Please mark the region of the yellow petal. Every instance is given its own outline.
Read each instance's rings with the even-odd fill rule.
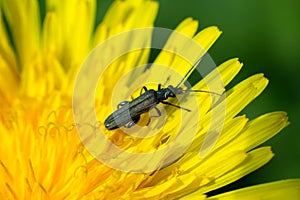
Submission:
[[[193,197],[197,196],[197,195],[206,193],[213,190],[220,188],[233,182],[239,179],[252,172],[261,167],[268,162],[273,157],[273,153],[271,151],[270,147],[263,147],[249,152],[247,158],[238,166],[229,172],[218,178],[214,181],[214,184],[210,185],[204,186],[194,193],[186,197],[186,199],[193,199]]]
[[[192,65],[190,64],[195,64],[206,52],[220,35],[221,33],[217,27],[209,27],[203,30],[196,35],[193,39],[193,42],[187,38],[192,36],[197,28],[198,24],[188,19],[182,22],[183,25],[179,25],[180,28],[176,29],[178,32],[172,33],[163,49],[155,61],[155,63],[171,66],[180,74],[183,76],[188,72]],[[180,81],[179,77],[175,78],[171,77],[170,83],[176,84]],[[170,74],[166,74],[167,77]]]
[[[260,199],[269,200],[273,200],[292,199],[297,200],[295,199],[300,199],[300,179],[291,179],[287,180],[284,180],[268,183],[253,186],[244,188],[218,195],[207,198],[210,200],[241,200],[239,199],[248,200],[262,200]]]
[[[179,32],[190,37],[193,37],[197,30],[198,26],[198,21],[195,20],[189,17],[189,18],[184,19],[176,28],[175,31]]]
[[[240,116],[233,119],[226,121],[218,139],[217,142],[211,151],[213,152],[214,150],[218,151],[218,149],[223,147],[227,148],[228,143],[232,142],[236,137],[239,133],[240,134],[243,129],[248,121],[248,119],[244,116]]]
[[[230,83],[232,79],[236,76],[242,67],[243,64],[239,62],[237,58],[233,58],[235,59],[231,59],[223,63],[214,70],[204,77],[204,79],[199,82],[194,86],[193,85],[193,89],[205,90],[206,89],[208,84],[211,85],[216,82],[217,83],[221,78],[221,80],[223,83],[223,87],[224,87]],[[214,92],[216,91],[211,91]]]
[[[197,165],[190,165],[192,166],[185,165],[185,162],[183,163],[184,165],[179,164],[177,168],[172,168],[177,170],[177,174],[171,171],[169,173],[164,170],[161,172],[154,173],[152,181],[147,184],[151,185],[154,190],[157,186],[157,190],[159,190],[161,184],[166,185],[165,180],[168,180],[168,182],[179,177],[185,177],[185,179],[189,178],[191,180],[187,180],[194,184],[186,184],[185,188],[181,188],[177,187],[176,191],[183,193],[183,192],[188,193],[202,187],[212,180],[214,180],[233,169],[241,163],[247,156],[245,152],[241,151],[234,151],[236,152],[231,152],[227,154],[223,154],[222,156],[218,157],[212,157],[207,159],[202,162],[197,163]],[[202,177],[206,177],[207,181],[200,181],[196,179]]]
[[[187,18],[179,24],[175,30],[176,32],[172,34],[171,35],[168,39],[164,47],[164,48],[159,54],[155,60],[155,63],[164,65],[169,66],[174,66],[174,60],[176,56],[176,53],[182,51],[184,46],[187,41],[187,38],[192,38],[196,31],[198,27],[198,22],[194,20],[191,18]],[[178,69],[182,66],[177,66]],[[169,51],[174,51],[172,52]]]
[[[198,42],[201,47],[205,50],[205,52],[211,47],[221,34],[222,32],[216,26],[212,26],[207,28],[206,28],[198,33],[194,38],[194,40]]]
[[[91,48],[91,38],[94,27],[96,4],[95,0],[57,1],[51,0],[53,1],[47,1],[47,12],[54,13],[53,16],[46,16],[46,22],[44,28],[44,34],[50,43],[50,45],[60,45],[54,48],[61,54],[57,57],[60,58],[63,65],[67,70],[71,67],[78,67],[82,61],[88,53]],[[57,30],[57,33],[51,38],[49,38],[49,35]],[[53,17],[49,19],[47,17]],[[58,36],[57,38],[54,36]]]
[[[10,1],[3,1],[3,10],[5,15],[8,22],[9,27],[12,33],[13,40],[18,54],[18,57],[20,61],[21,67],[26,67],[37,54],[40,47],[40,17],[38,4],[37,0],[28,1],[21,3],[16,0],[12,0]]]
[[[182,48],[178,48],[175,50],[179,52],[183,52],[182,54],[189,58],[187,61],[179,57],[175,57],[179,60],[175,60],[174,64],[174,67],[180,74],[185,75],[191,67],[191,62],[194,64],[201,58],[204,56],[208,56],[207,52],[209,49],[214,43],[222,33],[217,27],[213,26],[205,28],[201,31],[195,36],[194,35],[193,40],[200,46],[192,46],[191,47],[190,42],[188,42],[182,45]],[[175,38],[177,42],[181,41]],[[186,59],[185,56],[184,59]]]
[[[122,23],[124,28],[125,26],[127,31],[130,28],[145,27],[152,26],[157,13],[158,7],[158,3],[154,1],[148,1],[140,0],[136,1],[130,0],[126,0],[128,1],[115,1],[110,7],[105,16],[103,20],[103,23],[107,25],[109,28],[113,28]],[[142,16],[144,17],[139,17]]]
[[[287,114],[284,112],[277,111],[279,112],[274,112],[265,114],[253,120],[248,123],[247,124],[241,134],[225,148],[234,149],[243,149],[247,151],[248,151],[261,144],[274,136],[289,124]]]
[[[226,93],[226,118],[231,118],[235,116],[243,109],[253,100],[264,90],[268,83],[268,80],[262,75],[264,74],[258,74],[250,77],[235,86],[227,92]],[[219,106],[225,106],[221,104],[220,104]],[[217,109],[217,105],[215,109]]]
[[[43,29],[43,45],[44,51],[54,54],[57,58],[62,59],[63,42],[62,35],[62,25],[61,25],[59,20],[58,19],[57,13],[53,12],[47,12],[44,20]]]
[[[217,68],[211,72],[202,80],[192,87],[195,90],[201,90],[208,91],[221,94],[224,92],[224,87],[235,77],[242,67],[242,64],[236,59],[232,59],[223,63]],[[213,94],[197,93],[196,96],[200,106],[201,115],[200,116],[201,124],[208,119],[212,120],[211,119],[211,112],[204,120],[203,116],[211,109],[211,105],[219,100],[222,100],[223,97]],[[224,116],[225,111],[227,102],[222,101],[218,106],[214,105],[214,116],[221,117],[220,122],[224,121],[225,115]],[[204,99],[210,103],[203,104]],[[216,117],[213,121],[219,121]],[[209,126],[201,125],[204,127],[208,127]],[[203,132],[207,130],[207,129],[201,131]],[[207,97],[209,98],[205,98],[205,94]]]
[[[107,25],[103,23],[99,24],[96,28],[96,29],[94,33],[93,46],[94,47],[95,47],[102,42],[107,38],[109,37],[109,29]]]
[[[2,100],[7,99],[5,100],[9,103],[11,103],[11,100],[18,94],[19,78],[20,78],[18,73],[14,70],[14,68],[9,65],[3,58],[1,54],[0,55],[0,99]],[[2,94],[4,97],[6,98],[2,98]]]
[[[22,80],[20,87],[21,93],[31,97],[42,97],[61,88],[62,84],[64,84],[65,78],[65,73],[61,65],[55,57],[51,54],[46,54],[45,57],[36,59],[28,68],[23,69],[21,76]],[[39,87],[35,87],[38,83]]]
[[[138,8],[134,9],[132,13],[131,14],[127,16],[127,19],[125,25],[126,29],[144,27],[150,26],[152,27],[158,11],[158,3],[154,1],[144,1]],[[123,21],[126,19],[122,19]],[[142,16],[144,17],[139,17]]]
[[[224,118],[226,120],[231,118],[235,116],[249,103],[261,93],[266,86],[269,80],[265,79],[262,74],[258,74],[251,77],[245,80],[237,85],[233,88],[229,90],[226,94],[228,94],[225,98],[218,102],[210,111],[207,115],[202,118],[201,127],[208,127],[212,126],[209,124],[212,124],[214,129],[216,129],[223,126]],[[226,109],[226,117],[224,113]],[[212,121],[212,117],[214,117],[213,119]]]
[[[10,67],[12,71],[18,72],[18,69],[16,57],[15,53],[10,43],[9,39],[3,19],[2,13],[2,9],[0,9],[0,36],[1,40],[0,47],[0,54],[5,61]],[[3,80],[2,78],[1,80]]]
[[[190,173],[182,175],[170,179],[160,184],[156,184],[155,186],[151,187],[147,187],[142,189],[135,192],[133,197],[135,197],[143,199],[155,199],[168,198],[172,199],[175,197],[181,196],[183,191],[190,190],[190,187],[194,187],[198,185],[204,185],[208,183],[208,181],[206,178],[195,173]]]
[[[117,1],[113,2],[106,14],[102,22],[97,26],[93,43],[94,46],[102,42],[106,39],[119,33],[136,28],[148,27],[152,27],[158,10],[158,3],[153,1],[148,1],[140,0],[136,1],[129,0],[125,1]],[[144,17],[139,17],[142,15]]]
[[[96,45],[108,38],[122,32],[135,28],[150,27],[153,25],[157,12],[158,6],[157,2],[140,0],[141,1],[132,1],[116,1],[112,4],[103,21],[97,28],[93,44]],[[106,56],[113,58],[117,58],[108,68],[103,79],[98,82],[103,83],[105,83],[105,87],[111,92],[116,82],[110,79],[106,81],[105,77],[115,76],[114,80],[119,80],[121,76],[125,74],[130,70],[137,66],[147,63],[150,53],[150,49],[140,49],[141,45],[145,44],[149,46],[151,45],[151,35],[147,39],[137,31],[137,37],[135,34],[136,32],[132,31],[130,37],[127,31],[124,36],[128,36],[128,39],[122,39],[117,42],[118,38],[125,38],[123,37],[115,37],[112,42],[117,45],[117,48],[123,50],[122,46],[126,46],[126,50],[131,48],[138,49],[130,52],[126,52],[118,55],[116,50],[107,48],[105,52],[101,52],[102,58]],[[103,96],[103,94],[108,92],[105,90],[101,90],[97,96]],[[107,83],[110,83],[111,87],[107,87]],[[76,73],[72,72],[71,76],[76,75]]]
[[[217,156],[213,153],[216,151],[220,151],[221,156],[225,156],[222,154],[223,150],[219,150],[219,148],[226,147],[227,144],[236,137],[244,127],[248,119],[244,117],[246,116],[242,116],[234,119],[232,119],[228,121],[224,124],[224,128],[217,141],[217,142],[210,151],[211,151],[210,154],[206,155],[207,156],[213,156],[211,157]],[[200,151],[202,150],[199,146],[199,144],[202,144],[205,135],[202,135],[201,137],[194,140],[193,143],[189,149],[189,152],[191,152],[194,154],[187,154],[183,156],[183,157],[176,165],[180,166],[181,169],[189,169],[200,164],[203,159],[204,158],[200,158]]]

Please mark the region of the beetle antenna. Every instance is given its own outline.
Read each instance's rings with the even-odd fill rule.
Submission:
[[[194,90],[186,89],[188,90],[183,90],[183,92],[200,92],[212,94],[220,96],[222,96],[223,93],[221,94],[214,92],[212,92],[204,90]]]
[[[198,59],[200,60],[197,60],[195,64],[191,67],[185,75],[176,86],[175,88],[178,88],[184,81],[188,79],[188,78],[192,72],[199,64],[201,60],[201,58]]]

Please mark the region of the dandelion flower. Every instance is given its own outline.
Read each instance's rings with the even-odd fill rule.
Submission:
[[[72,94],[76,75],[84,59],[95,46],[113,35],[136,28],[152,27],[159,5],[154,1],[134,0],[115,1],[106,14],[103,21],[94,29],[96,6],[96,1],[91,0],[63,1],[46,1],[45,17],[41,18],[38,0],[21,1],[5,0],[0,2],[0,38],[0,102],[1,106],[0,119],[1,140],[0,145],[0,199],[161,199],[172,199],[176,198],[191,199],[206,199],[206,193],[226,185],[252,172],[267,163],[273,156],[270,147],[256,147],[273,136],[289,124],[286,113],[278,112],[269,113],[252,120],[237,114],[265,89],[268,81],[262,74],[257,74],[243,81],[226,92],[226,116],[221,136],[212,150],[205,158],[200,158],[198,152],[207,131],[209,117],[212,106],[209,96],[202,95],[201,125],[192,144],[182,157],[169,165],[153,172],[141,173],[132,173],[113,169],[97,160],[85,147],[77,134],[72,113]],[[218,195],[209,199],[265,199],[299,198],[300,184],[299,178],[255,186]],[[123,57],[114,64],[105,76],[107,83],[102,93],[97,97],[99,118],[103,119],[112,110],[108,105],[107,92],[113,89],[116,79],[135,66],[147,63],[150,50],[142,50]],[[155,138],[134,140],[117,129],[108,133],[110,138],[125,149],[137,149],[141,151],[152,151],[168,143],[173,137],[174,125],[167,121],[165,134]],[[189,17],[179,25],[176,30],[195,40],[206,50],[211,46],[220,35],[220,31],[215,27],[210,27],[196,34],[197,22]],[[231,81],[243,65],[236,59],[232,59],[217,67],[225,86]],[[180,62],[175,63],[173,54],[162,50],[155,63],[172,66],[181,73]],[[205,84],[200,81],[193,89],[202,89]],[[97,128],[93,124],[89,124],[91,129]],[[211,74],[208,78],[214,78]]]

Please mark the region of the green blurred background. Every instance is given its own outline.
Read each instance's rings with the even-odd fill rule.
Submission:
[[[264,144],[272,146],[275,156],[267,165],[233,184],[212,193],[212,194],[233,189],[256,184],[283,179],[300,177],[300,127],[300,92],[299,85],[300,61],[300,0],[273,1],[269,0],[262,1],[256,0],[240,1],[236,0],[218,1],[188,0],[184,1],[180,0],[161,0],[159,11],[155,26],[174,29],[185,17],[192,17],[200,22],[200,26],[199,30],[212,25],[216,25],[223,31],[222,35],[209,52],[211,56],[215,61],[217,65],[233,57],[238,57],[244,63],[244,67],[231,85],[235,84],[253,74],[262,72],[270,81],[269,85],[262,95],[261,95],[243,111],[249,118],[253,118],[265,113],[280,110],[288,112],[291,124],[276,136]],[[104,11],[106,10],[112,1],[108,0],[99,0],[98,7],[100,11],[97,21],[99,22],[103,16]]]

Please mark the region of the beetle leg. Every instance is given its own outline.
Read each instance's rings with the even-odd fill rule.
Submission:
[[[144,85],[140,92],[140,96],[142,93],[144,89],[145,92],[148,91],[147,87],[145,86]]]
[[[160,117],[162,115],[160,110],[156,107],[153,107],[156,111],[158,115],[156,116],[150,116],[150,117],[146,125],[148,126],[150,124],[151,120],[151,118],[152,118]]]
[[[161,84],[158,84],[158,90],[162,89],[161,88]]]
[[[186,108],[184,108],[180,106],[173,104],[172,104],[169,102],[161,101],[162,104],[168,105],[178,108],[182,109],[186,111],[191,112],[191,110]]]
[[[130,102],[128,101],[123,101],[121,102],[117,105],[117,107],[118,109],[124,106]]]
[[[156,116],[150,116],[153,117],[160,117],[162,115],[160,110],[156,107],[153,107],[156,111],[158,115]]]
[[[132,119],[133,120],[128,123],[129,124],[124,125],[125,128],[130,128],[136,124],[140,119],[140,116],[136,117],[138,118]]]

